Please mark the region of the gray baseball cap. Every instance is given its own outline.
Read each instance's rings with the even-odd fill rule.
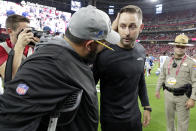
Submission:
[[[83,39],[90,40],[105,40],[110,43],[112,44],[116,44],[120,42],[120,37],[118,33],[113,30],[112,29],[111,22],[109,16],[104,12],[100,10],[93,6],[90,5],[86,7],[83,7],[73,14],[70,20],[68,30],[69,28],[70,33],[76,37]]]

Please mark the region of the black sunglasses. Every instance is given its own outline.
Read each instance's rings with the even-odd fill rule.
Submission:
[[[183,46],[176,45],[175,47],[178,48],[185,49],[187,47]]]

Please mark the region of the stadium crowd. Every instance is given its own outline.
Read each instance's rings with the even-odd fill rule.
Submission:
[[[152,14],[146,15],[144,17],[144,23],[149,26],[158,25],[165,25],[176,24],[180,24],[188,22],[195,22],[196,18],[195,12],[196,10],[190,9],[192,10],[180,11],[170,12],[166,12],[161,14],[153,15]]]
[[[160,33],[144,33],[140,35],[139,40],[158,40],[158,41],[162,40],[162,41],[164,40],[169,41],[167,40],[171,41],[175,39],[176,35],[180,34],[181,33],[172,32],[168,32],[162,33],[164,32]],[[188,32],[185,34],[190,38],[196,38],[196,32],[190,32],[192,33]]]
[[[0,20],[1,18],[0,24],[0,28],[5,28],[5,20],[7,17],[8,16],[13,14],[17,14],[21,15],[30,19],[31,23],[30,22],[31,27],[33,27],[38,30],[48,30],[52,32],[60,32],[64,33],[67,27],[67,25],[71,16],[71,13],[59,11],[55,9],[57,8],[45,6],[33,3],[27,2],[22,1],[21,5],[14,3],[6,1],[0,1],[0,8],[1,6],[0,15]]]
[[[166,51],[168,52],[172,51],[171,47],[167,46],[168,42],[173,40],[177,35],[181,33],[180,30],[187,29],[191,29],[196,27],[196,16],[193,10],[187,10],[182,12],[182,11],[166,13],[161,14],[157,15],[152,15],[144,14],[144,28],[143,33],[141,33],[138,39],[142,41],[142,43],[146,49],[148,54],[150,54],[156,57]],[[28,2],[23,2],[19,5],[15,3],[5,1],[1,1],[0,4],[1,8],[0,15],[0,41],[4,41],[7,37],[5,29],[5,20],[8,15],[15,14],[19,14],[24,16],[30,19],[31,23],[29,24],[33,27],[39,30],[48,30],[52,33],[57,32],[65,32],[71,16],[71,13],[59,11],[54,8]],[[184,32],[190,38],[196,38],[196,33],[193,29],[192,31]],[[192,55],[195,53],[195,47],[191,47],[187,49],[187,54]],[[158,42],[152,45],[150,41],[164,41],[162,42]]]
[[[162,54],[165,52],[166,52],[166,53],[169,57],[172,51],[173,53],[173,47],[169,46],[167,43],[155,44],[150,44],[144,43],[146,44],[142,44],[146,50],[146,53],[151,55],[157,58]],[[188,47],[186,50],[186,54],[190,56],[194,56],[192,55],[196,54],[196,46],[192,46],[194,47]]]

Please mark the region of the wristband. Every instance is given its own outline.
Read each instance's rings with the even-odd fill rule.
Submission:
[[[150,107],[144,107],[144,111],[145,110],[152,112],[152,108]]]

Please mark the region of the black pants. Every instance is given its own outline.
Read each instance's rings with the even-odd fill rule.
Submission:
[[[132,121],[124,123],[117,123],[107,122],[103,122],[101,123],[101,127],[102,131],[142,131],[142,125],[141,120],[134,120],[136,121]]]

